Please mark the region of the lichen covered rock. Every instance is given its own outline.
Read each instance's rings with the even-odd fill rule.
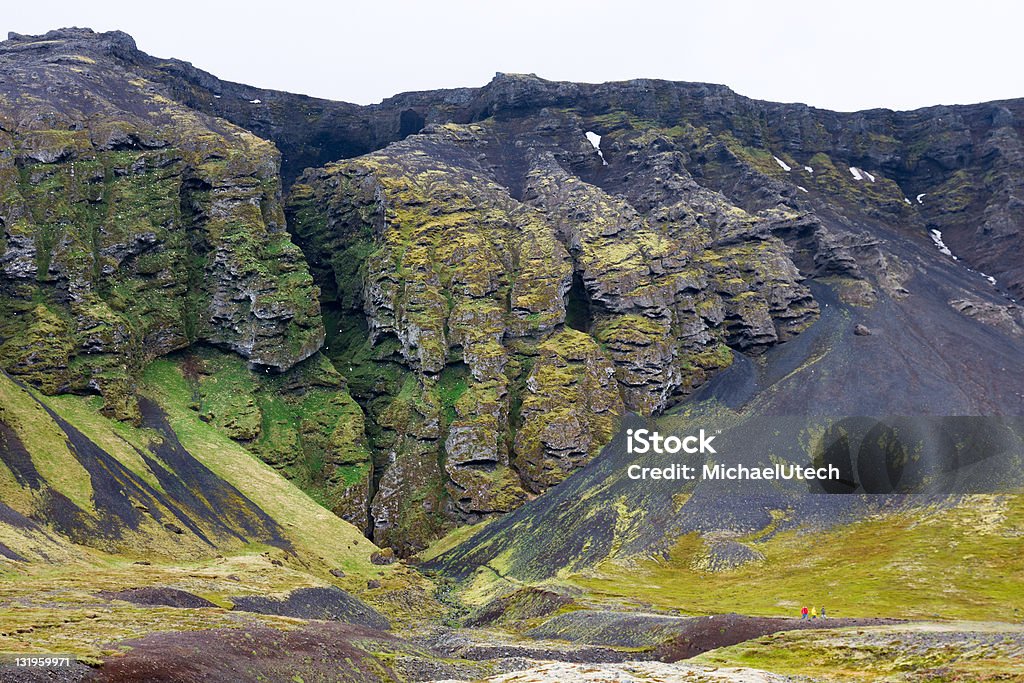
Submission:
[[[615,366],[603,353],[595,340],[587,334],[567,328],[550,336],[537,346],[538,355],[527,380],[521,410],[521,423],[515,438],[516,463],[526,485],[534,494],[558,483],[596,455],[602,446],[610,440],[618,425],[618,419],[624,412],[624,405],[615,378]]]

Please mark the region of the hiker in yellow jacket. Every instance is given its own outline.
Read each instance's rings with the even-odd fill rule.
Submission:
[[[817,610],[813,605],[810,609],[810,613],[811,619],[816,619],[818,614]]]

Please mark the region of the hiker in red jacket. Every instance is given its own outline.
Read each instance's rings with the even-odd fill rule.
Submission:
[[[807,607],[803,607],[801,611],[801,617],[802,621],[807,619],[809,614],[809,610]]]

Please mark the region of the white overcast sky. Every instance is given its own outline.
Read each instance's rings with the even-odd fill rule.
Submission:
[[[550,79],[595,82],[643,77],[722,83],[749,97],[845,110],[884,107],[895,109],[1024,97],[1024,61],[1021,57],[1024,2],[872,0],[688,1],[519,0],[514,2],[463,1],[239,2],[180,0],[145,1],[22,0],[0,8],[0,32],[40,33],[61,26],[86,26],[99,30],[121,29],[133,35],[141,49],[159,57],[178,57],[227,80],[365,104],[402,91],[484,85],[497,71],[531,73]]]

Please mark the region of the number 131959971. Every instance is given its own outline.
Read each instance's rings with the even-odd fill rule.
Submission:
[[[72,665],[72,658],[68,657],[13,657],[13,665],[18,668],[45,668],[68,667]]]

